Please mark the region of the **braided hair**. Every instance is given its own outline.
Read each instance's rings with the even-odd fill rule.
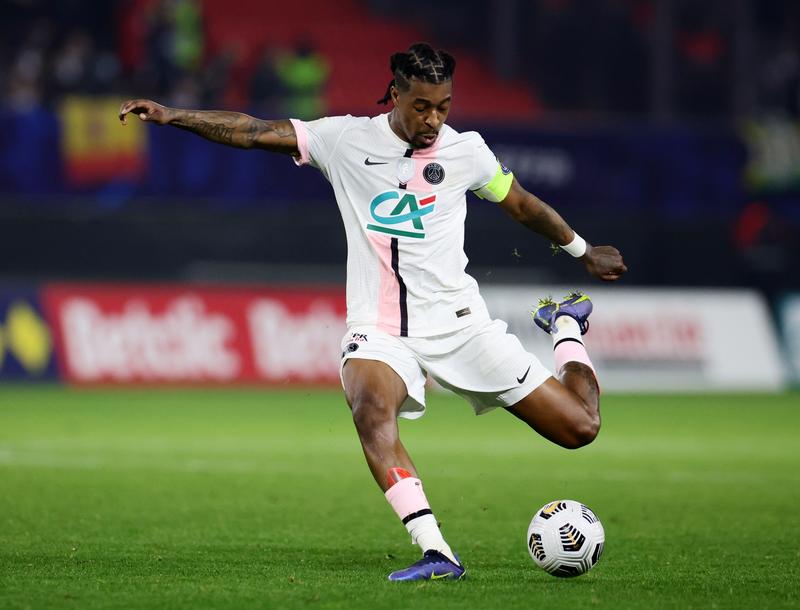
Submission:
[[[391,98],[391,87],[395,86],[402,91],[407,91],[410,87],[410,79],[415,78],[422,81],[434,84],[439,84],[452,79],[456,62],[452,55],[442,50],[434,50],[428,43],[415,43],[409,47],[408,51],[395,53],[391,56],[390,67],[393,77],[388,86],[384,97],[376,103],[387,105]]]

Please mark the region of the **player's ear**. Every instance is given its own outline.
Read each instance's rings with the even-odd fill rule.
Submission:
[[[399,91],[396,85],[392,85],[390,90],[391,98],[394,104],[398,106]]]

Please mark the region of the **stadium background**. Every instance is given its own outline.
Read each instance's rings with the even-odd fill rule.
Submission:
[[[471,195],[465,240],[471,267],[491,307],[548,364],[549,346],[530,326],[526,312],[539,296],[581,286],[598,304],[587,343],[604,380],[606,428],[611,457],[637,448],[650,493],[630,493],[631,478],[591,479],[591,459],[528,446],[511,422],[470,424],[448,395],[434,395],[432,413],[408,433],[436,478],[435,445],[449,429],[465,441],[443,444],[454,451],[483,446],[496,470],[509,469],[502,456],[533,460],[542,489],[574,494],[604,515],[625,509],[615,498],[627,496],[641,509],[676,481],[655,455],[674,465],[696,460],[707,477],[671,496],[674,510],[690,507],[711,480],[728,484],[702,502],[755,511],[742,486],[778,508],[798,501],[796,441],[800,348],[800,12],[794,1],[584,0],[389,2],[382,0],[267,2],[248,0],[118,0],[109,2],[12,0],[4,4],[0,41],[0,457],[3,582],[0,605],[27,607],[101,601],[114,590],[130,605],[255,603],[301,607],[318,593],[311,573],[277,563],[264,572],[229,574],[242,583],[268,575],[281,583],[265,598],[236,597],[204,571],[135,571],[139,581],[101,570],[108,540],[118,540],[117,557],[129,557],[130,545],[153,545],[174,514],[152,494],[173,484],[189,497],[202,487],[159,471],[166,462],[185,465],[167,473],[205,473],[219,484],[239,476],[238,498],[257,496],[270,481],[308,497],[300,481],[241,464],[300,461],[313,473],[334,458],[350,465],[354,496],[376,505],[337,386],[338,341],[343,331],[345,238],[333,197],[323,177],[280,156],[228,149],[174,129],[117,124],[117,109],[124,98],[145,97],[180,107],[237,109],[265,117],[373,114],[389,80],[388,55],[422,39],[449,50],[458,58],[451,125],[478,131],[524,186],[552,204],[591,242],[615,244],[624,253],[630,272],[617,286],[598,286],[567,255],[552,256],[548,244]],[[706,570],[707,584],[685,587],[687,608],[724,595],[733,608],[748,578],[761,579],[769,607],[796,603],[798,555],[787,549],[778,582],[765,575],[775,556],[759,546],[765,564],[747,575]],[[118,498],[148,497],[154,516],[144,534],[87,526],[61,540],[58,527],[83,509],[118,513]],[[540,490],[517,499],[517,513],[500,515],[524,533],[520,518],[551,498]],[[591,576],[593,603],[614,604],[610,569]],[[215,523],[249,524],[241,508],[207,501]],[[658,545],[653,528],[641,527],[631,539],[619,523],[617,561],[642,538]],[[385,514],[376,513],[378,546],[400,537]],[[656,587],[626,601],[682,605]],[[583,483],[565,488],[541,473],[542,463]],[[356,585],[340,574],[329,583],[345,603]],[[298,558],[301,539],[316,548],[314,533],[276,544]],[[97,567],[77,569],[79,538]],[[484,592],[509,606],[520,602],[510,590]],[[285,438],[310,441],[307,454],[292,454]],[[702,521],[684,532],[686,541],[715,527]],[[502,450],[481,436],[493,432],[509,442]],[[310,520],[326,520],[336,507],[322,505]],[[189,535],[163,543],[188,552]],[[302,428],[293,427],[286,404],[302,415]],[[154,488],[125,479],[155,475]],[[488,526],[466,521],[459,526],[473,534]],[[285,583],[306,580],[305,598]],[[797,546],[798,517],[791,517],[790,540]],[[675,430],[675,413],[695,424]],[[160,593],[153,583],[162,577],[173,587]],[[574,604],[585,605],[585,592],[572,590]],[[563,590],[547,589],[554,600],[570,599]],[[335,554],[318,556],[320,574]],[[780,430],[758,427],[768,421],[784,422]],[[653,446],[642,447],[641,434],[653,435]],[[479,604],[469,589],[460,603]],[[631,467],[611,460],[611,472]],[[749,459],[760,452],[763,470]],[[435,599],[416,597],[418,608]]]

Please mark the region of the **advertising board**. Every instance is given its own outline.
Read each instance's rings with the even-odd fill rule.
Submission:
[[[342,287],[241,287],[132,284],[114,285],[51,284],[41,289],[42,308],[51,329],[62,379],[74,384],[307,384],[338,385],[339,379],[340,340],[345,331],[345,299]],[[589,292],[595,307],[585,339],[589,354],[598,370],[604,391],[777,391],[786,384],[785,368],[767,305],[757,292],[745,290],[672,289],[657,290],[602,286]],[[568,290],[562,287],[508,286],[487,285],[482,289],[492,316],[507,321],[509,328],[548,368],[553,366],[551,339],[534,326],[528,312],[536,306],[536,295],[564,295]]]
[[[87,285],[57,284],[43,288],[43,301],[57,337],[57,352],[62,374],[71,383],[194,383],[217,384],[240,383],[338,383],[339,343],[345,331],[344,291],[339,288],[260,288],[202,287],[170,285]]]
[[[783,300],[780,307],[780,323],[782,334],[783,343],[785,348],[788,366],[794,382],[800,385],[800,294],[795,293],[787,296]]]
[[[56,377],[55,360],[53,356],[53,338],[51,329],[43,315],[36,290],[28,288],[9,288],[0,288],[0,381],[35,381],[39,380],[54,381]]]
[[[588,289],[595,307],[585,341],[590,356],[598,371],[604,391],[684,391],[731,390],[776,391],[785,385],[785,375],[775,332],[766,302],[757,292],[746,290],[673,289],[642,289],[615,287]],[[548,367],[553,367],[552,345],[550,338],[533,325],[528,311],[536,307],[536,295],[564,295],[570,290],[563,287],[516,287],[486,286],[482,290],[492,316],[506,320],[511,331]]]

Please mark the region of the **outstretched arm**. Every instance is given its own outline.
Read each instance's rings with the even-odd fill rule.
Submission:
[[[527,227],[545,237],[555,244],[562,246],[569,244],[576,234],[556,211],[532,194],[528,192],[514,179],[508,195],[500,202],[500,206],[516,220]],[[603,280],[610,281],[617,280],[627,269],[618,250],[612,246],[592,246],[587,243],[585,253],[580,258],[589,273]]]
[[[119,119],[123,124],[127,124],[127,116],[130,112],[144,122],[153,122],[159,125],[172,125],[199,135],[211,141],[241,148],[258,148],[295,156],[299,155],[296,136],[294,128],[289,120],[261,120],[242,113],[223,111],[200,111],[169,108],[149,100],[138,99],[124,102],[120,108]]]

